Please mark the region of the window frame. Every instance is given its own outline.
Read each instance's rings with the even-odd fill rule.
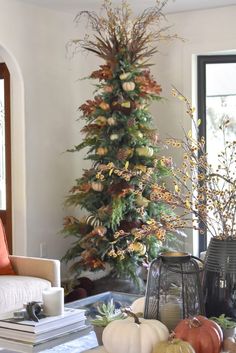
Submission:
[[[4,110],[5,116],[5,150],[6,172],[6,210],[0,210],[0,217],[2,221],[5,228],[9,252],[12,253],[12,198],[11,175],[11,120],[10,97],[10,74],[6,64],[4,63],[0,63],[0,79],[4,79],[4,104],[5,112]]]
[[[199,127],[199,134],[198,138],[204,137],[206,142],[205,147],[205,151],[207,148],[207,144],[206,133],[207,129],[206,108],[206,64],[232,63],[236,63],[236,54],[225,54],[223,55],[201,55],[197,56],[197,103],[198,117],[201,119],[201,123]],[[206,228],[202,222],[199,222],[199,228],[203,230],[203,234],[199,234],[199,253],[207,249],[207,235]]]

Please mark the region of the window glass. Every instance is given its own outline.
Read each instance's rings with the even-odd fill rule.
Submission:
[[[214,170],[217,170],[217,161],[219,152],[223,150],[224,146],[224,140],[221,131],[219,127],[225,119],[229,119],[230,123],[227,129],[227,133],[225,137],[226,140],[236,140],[236,63],[208,63],[206,66],[206,150],[208,154],[208,160],[212,165]],[[207,243],[209,243],[210,237],[207,233]]]

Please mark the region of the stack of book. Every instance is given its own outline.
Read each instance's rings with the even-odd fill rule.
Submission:
[[[64,314],[59,316],[55,316],[47,317],[40,319],[39,322],[34,322],[34,321],[12,318],[0,320],[0,340],[5,339],[8,341],[15,341],[22,342],[34,345],[66,335],[76,332],[81,332],[88,329],[88,325],[86,325],[86,321],[85,310],[81,309],[65,308]]]

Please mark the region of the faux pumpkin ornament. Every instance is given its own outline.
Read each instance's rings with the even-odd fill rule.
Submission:
[[[117,140],[118,138],[119,140],[119,135],[117,134],[111,134],[110,136],[110,140],[113,141]]]
[[[111,93],[113,91],[113,87],[108,85],[107,85],[103,87],[104,92],[107,93]]]
[[[142,137],[143,139],[143,133],[141,131],[135,130],[133,131],[131,131],[131,135],[135,138],[141,139]]]
[[[96,154],[100,156],[103,156],[107,154],[108,150],[106,147],[98,147],[96,151]]]
[[[152,353],[154,348],[160,341],[167,340],[169,335],[169,332],[166,326],[157,320],[148,320],[140,318],[130,311],[126,310],[124,311],[129,315],[133,317],[122,320],[116,320],[108,324],[104,330],[103,333],[102,339],[105,350],[109,353]]]
[[[100,126],[105,126],[107,122],[107,121],[106,117],[102,116],[98,116],[96,119],[96,124]]]
[[[107,103],[103,101],[103,102],[100,103],[99,106],[102,110],[107,111],[110,109],[110,105]]]
[[[91,185],[93,190],[97,192],[101,192],[102,191],[104,187],[102,183],[100,182],[92,182],[92,184]]]
[[[113,117],[109,117],[107,120],[108,125],[111,126],[115,126],[117,123],[115,118]]]
[[[163,341],[157,344],[158,345],[154,348],[153,353],[195,353],[195,351],[191,345],[189,343],[179,339],[174,338],[171,334],[168,340],[169,341]]]
[[[127,92],[132,91],[135,89],[135,83],[131,81],[129,82],[124,82],[122,85],[123,90]]]
[[[220,353],[223,337],[222,331],[219,325],[203,316],[199,315],[191,319],[187,319],[181,320],[174,330],[176,338],[182,339],[190,343],[194,349],[196,353]]]
[[[152,157],[154,152],[153,149],[153,148],[146,146],[142,146],[144,147],[140,147],[136,148],[136,152],[138,156],[151,157]]]
[[[125,80],[129,77],[131,73],[129,72],[124,73],[120,74],[119,78],[121,79],[119,80]]]
[[[115,111],[119,111],[128,116],[136,106],[136,103],[133,101],[119,100],[119,99],[112,102],[112,110]]]

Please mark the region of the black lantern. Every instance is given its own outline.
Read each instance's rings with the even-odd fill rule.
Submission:
[[[181,319],[200,314],[204,316],[204,305],[200,278],[200,274],[202,270],[199,265],[203,261],[187,253],[177,252],[167,252],[160,255],[157,259],[153,260],[150,266],[147,284],[144,317],[148,319],[157,319],[163,322],[170,330],[174,329],[177,324]]]

